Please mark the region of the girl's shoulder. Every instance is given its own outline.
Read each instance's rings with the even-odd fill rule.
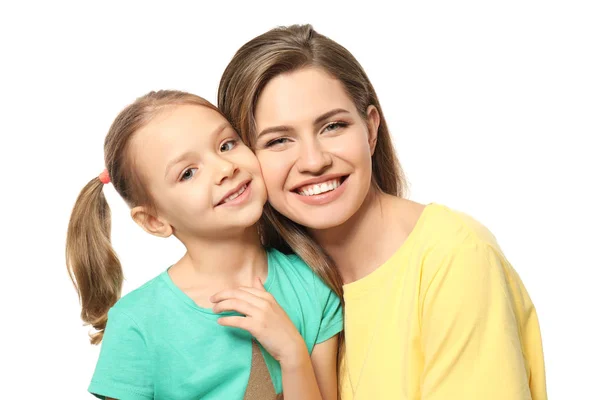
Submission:
[[[274,297],[278,303],[286,312],[291,320],[304,337],[310,352],[315,344],[328,339],[342,330],[343,324],[342,310],[340,300],[336,295],[299,256],[292,254],[286,254],[273,249],[268,249],[269,274],[264,286]]]
[[[300,275],[314,275],[314,273],[308,265],[295,253],[285,253],[273,248],[268,248],[267,251],[269,267],[269,271],[274,270],[278,272],[299,274]]]
[[[143,284],[143,285],[127,293],[117,301],[111,309],[112,313],[117,312],[129,315],[138,315],[155,310],[158,305],[165,301],[165,292],[169,290],[166,284],[165,286],[164,277],[165,271],[159,275]]]
[[[304,291],[318,295],[328,294],[330,289],[303,259],[294,253],[288,254],[272,249],[267,249],[269,268],[269,276],[266,283],[270,285],[275,285],[281,288],[293,288],[302,287]]]

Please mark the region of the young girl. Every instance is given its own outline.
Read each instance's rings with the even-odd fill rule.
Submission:
[[[200,97],[176,91],[159,91],[145,95],[123,110],[114,121],[105,140],[105,172],[88,183],[77,199],[69,225],[66,250],[68,267],[82,303],[82,319],[98,331],[92,335],[92,344],[103,343],[89,391],[100,398],[129,399],[270,399],[285,392],[285,399],[333,399],[337,398],[336,367],[337,334],[343,329],[339,298],[298,257],[263,248],[256,225],[266,200],[266,192],[257,159],[215,107]],[[103,186],[110,181],[129,206],[133,220],[150,234],[161,237],[175,236],[185,245],[187,252],[181,259],[157,277],[119,300],[123,277],[122,268],[110,244],[110,212],[103,194]]]
[[[437,204],[423,205],[404,199],[404,179],[375,90],[358,61],[343,47],[305,25],[278,28],[258,36],[241,47],[224,72],[219,89],[219,108],[258,156],[269,197],[266,226],[277,226],[283,234],[292,229],[317,242],[331,256],[344,282],[345,318],[345,356],[340,378],[343,399],[380,399],[543,400],[547,398],[541,336],[536,311],[525,287],[489,231],[471,217]],[[265,236],[266,243],[279,244],[278,236]],[[334,269],[333,263],[320,265],[323,271]]]

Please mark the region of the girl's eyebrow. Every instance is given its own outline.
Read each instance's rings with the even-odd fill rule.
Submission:
[[[165,180],[171,168],[180,162],[188,158],[191,158],[198,155],[198,153],[194,151],[188,151],[184,153],[175,158],[168,163],[166,168],[165,171]]]
[[[165,169],[165,180],[171,168],[183,160],[187,158],[197,157],[198,153],[194,151],[188,151],[171,160],[167,165]],[[218,126],[214,131],[209,134],[210,137],[215,137],[221,134],[224,130],[230,126],[229,122],[225,122]]]
[[[342,113],[350,113],[346,110],[341,108],[336,108],[325,113],[316,118],[313,123],[314,126],[320,125],[323,122],[328,119],[335,115]],[[280,126],[276,126],[263,129],[258,135],[256,141],[262,136],[270,133],[281,132],[288,132],[292,130],[289,126],[282,125]]]

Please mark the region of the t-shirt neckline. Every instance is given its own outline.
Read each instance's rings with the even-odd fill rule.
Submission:
[[[239,313],[233,311],[229,311],[218,313],[213,312],[212,308],[201,307],[197,304],[174,283],[169,274],[169,270],[171,269],[172,265],[160,274],[160,278],[177,298],[185,304],[190,307],[207,315],[218,318],[225,316],[240,315]],[[264,283],[265,290],[269,291],[273,281],[275,280],[275,268],[272,267],[273,263],[271,250],[266,250],[267,258],[267,277]]]
[[[401,257],[416,239],[423,228],[428,215],[435,206],[435,203],[430,203],[425,206],[415,225],[402,245],[382,264],[376,269],[364,277],[353,282],[343,285],[343,291],[344,299],[352,299],[357,298],[369,293],[372,289],[378,289],[381,285],[383,280],[387,279],[387,270],[396,267],[396,260]]]

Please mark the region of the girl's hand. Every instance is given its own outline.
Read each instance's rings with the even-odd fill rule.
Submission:
[[[221,291],[210,298],[211,302],[215,303],[212,311],[219,313],[226,311],[235,311],[245,316],[231,316],[219,318],[218,323],[224,326],[240,328],[250,332],[261,344],[282,366],[294,367],[303,362],[308,354],[304,341],[284,310],[279,305],[271,294],[264,289],[260,278],[256,278],[252,287],[243,287]]]

